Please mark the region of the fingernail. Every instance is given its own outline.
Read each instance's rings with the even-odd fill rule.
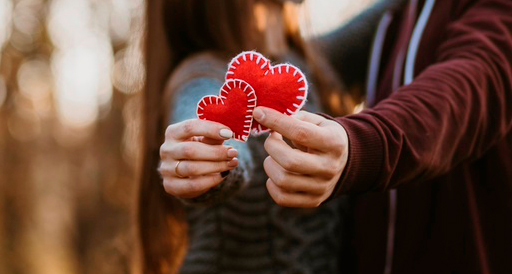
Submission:
[[[228,167],[236,167],[238,164],[238,159],[236,158],[234,158],[228,162]]]
[[[256,108],[255,108],[253,112],[253,116],[256,120],[260,121],[263,120],[263,119],[265,115],[264,111],[259,107],[258,107]]]
[[[232,138],[233,134],[233,132],[229,129],[221,129],[219,133],[220,136],[224,138],[228,139]]]
[[[236,149],[231,148],[230,150],[229,148],[227,152],[228,158],[232,158],[237,156],[238,152]]]

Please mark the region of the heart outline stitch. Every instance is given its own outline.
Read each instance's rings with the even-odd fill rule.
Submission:
[[[266,71],[263,73],[263,77],[267,76],[270,72],[271,75],[282,74],[290,74],[298,83],[302,82],[302,85],[297,90],[298,94],[292,99],[291,104],[281,113],[291,116],[295,115],[303,107],[306,102],[308,91],[308,83],[305,76],[300,69],[290,64],[278,64],[273,66],[268,58],[267,58],[260,53],[253,51],[245,51],[234,57],[228,65],[228,70],[225,77],[226,80],[238,79],[242,78],[237,76],[236,71],[243,62],[253,62],[262,72],[266,67]],[[251,133],[258,135],[268,131],[268,129],[262,127],[259,123],[255,121],[251,129]],[[269,106],[265,105],[262,105],[262,101],[266,101],[261,96],[262,91],[258,91],[256,86],[247,79],[241,79],[252,85],[256,92],[256,96],[258,97],[258,106]],[[258,84],[264,80],[253,80]]]
[[[243,142],[246,142],[249,136],[253,121],[252,113],[254,109],[257,105],[257,99],[256,94],[252,86],[245,81],[238,79],[230,79],[226,80],[220,90],[219,95],[208,95],[201,98],[197,105],[196,112],[198,119],[208,120],[204,114],[204,109],[209,105],[219,105],[220,101],[220,104],[225,105],[225,100],[228,100],[229,92],[234,89],[239,89],[246,94],[247,98],[247,109],[244,118],[243,124],[243,128],[242,132],[236,129],[230,128],[233,132],[233,139]],[[222,123],[224,121],[216,121]]]

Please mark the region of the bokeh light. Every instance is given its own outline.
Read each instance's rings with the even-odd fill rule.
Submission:
[[[354,16],[362,11],[370,5],[376,2],[378,0],[359,0],[355,1],[329,0],[306,0],[302,5],[300,15],[300,26],[305,37],[310,37],[322,35],[334,30],[350,20]]]
[[[95,15],[88,0],[67,1],[63,0],[54,0],[51,6],[48,25],[52,41],[56,47],[56,52],[52,57],[52,65],[56,80],[56,99],[60,121],[66,125],[77,127],[84,127],[94,122],[98,116],[100,105],[108,104],[112,95],[112,87],[109,74],[111,70],[113,61],[112,52],[107,26],[101,24],[94,21]]]
[[[142,48],[145,0],[0,0],[0,273],[110,273],[129,268],[133,241],[132,221],[131,206],[135,189],[135,166],[139,162],[140,125],[140,96],[145,77]]]
[[[90,37],[90,40],[86,40],[79,46],[59,50],[52,58],[52,64],[56,78],[56,99],[59,117],[64,124],[70,126],[81,127],[89,125],[95,121],[98,115],[100,105],[109,103],[112,93],[112,88],[109,75],[112,61],[112,52],[109,44],[104,41]]]
[[[3,0],[1,1],[0,2],[0,50],[2,49],[5,42],[9,39],[11,31],[11,25],[12,19],[11,21],[12,11],[12,1],[10,0]],[[1,63],[1,58],[0,61]]]
[[[136,50],[136,48],[128,48],[127,50],[123,50],[116,53],[115,57],[115,61],[112,79],[113,79],[113,86],[121,92],[128,94],[132,94],[137,92],[141,90],[143,86],[144,80],[144,68],[142,64],[142,55],[140,51]]]

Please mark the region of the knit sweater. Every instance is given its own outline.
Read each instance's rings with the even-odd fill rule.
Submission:
[[[189,248],[180,272],[184,274],[204,273],[339,273],[337,263],[341,240],[341,216],[344,199],[338,199],[313,209],[297,209],[281,207],[272,200],[265,186],[267,176],[263,168],[263,162],[267,155],[263,146],[266,136],[250,137],[247,144],[230,140],[225,143],[235,147],[238,151],[239,166],[230,172],[221,184],[197,198],[181,200],[185,203],[189,228]],[[174,104],[171,115],[171,123],[195,117],[196,104],[202,96],[217,94],[222,84],[227,62],[216,60],[206,55],[199,55],[189,59],[176,70],[175,74],[192,69],[198,76],[178,84],[174,91]],[[306,108],[313,112],[318,110],[314,89],[310,94]],[[291,57],[286,59],[304,69],[301,59]]]

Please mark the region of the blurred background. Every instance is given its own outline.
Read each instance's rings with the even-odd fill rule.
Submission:
[[[133,226],[134,206],[139,159],[140,109],[145,76],[143,55],[145,8],[145,0],[0,0],[0,273],[129,273],[132,265],[131,253],[135,242],[135,232]],[[301,26],[306,37],[324,34],[340,26],[376,0],[309,0],[301,5]]]

